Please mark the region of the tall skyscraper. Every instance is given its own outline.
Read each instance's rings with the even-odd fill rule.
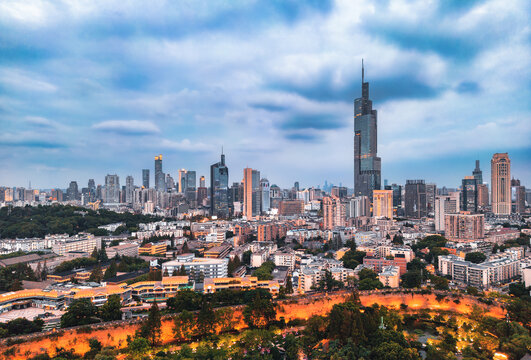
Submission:
[[[244,195],[243,214],[247,219],[251,219],[255,217],[260,215],[261,205],[260,176],[260,172],[256,170],[249,168],[244,168]]]
[[[187,171],[186,174],[186,178],[185,195],[188,202],[192,202],[196,200],[196,171]]]
[[[185,169],[181,169],[179,170],[178,171],[178,190],[179,192],[184,194],[186,189],[186,176],[187,170]]]
[[[480,168],[480,161],[478,160],[476,160],[476,165],[474,170],[473,171],[473,177],[477,180],[477,184],[479,185],[484,183],[483,182],[482,172]]]
[[[478,212],[478,195],[477,180],[475,176],[464,176],[466,177],[462,180],[461,197],[460,196],[461,202],[460,207],[462,211],[467,211],[473,213]]]
[[[211,165],[210,170],[210,187],[211,215],[217,216],[223,218],[228,218],[229,214],[228,193],[228,189],[229,177],[228,168],[225,163],[225,156],[222,152],[220,162]]]
[[[405,187],[405,213],[406,217],[415,218],[421,218],[427,216],[426,186],[424,180],[407,180]]]
[[[148,189],[150,185],[150,170],[148,169],[143,169],[142,172],[142,178],[143,182],[142,184],[144,188]]]
[[[120,203],[120,190],[119,179],[118,175],[106,175],[105,180],[105,190],[104,203]]]
[[[199,187],[206,187],[206,185],[205,176],[201,176],[200,178],[200,182]]]
[[[130,175],[126,177],[125,196],[125,202],[128,204],[133,204],[134,194],[134,180],[132,176]]]
[[[261,192],[261,204],[262,210],[261,208],[262,213],[264,213],[270,210],[270,185],[269,181],[265,178],[264,178],[260,180]]]
[[[357,196],[367,196],[372,199],[373,191],[381,189],[381,160],[377,155],[377,111],[372,108],[372,102],[369,98],[369,83],[364,81],[364,69],[362,60],[362,94],[361,98],[357,98],[354,103],[354,194]]]
[[[159,156],[155,156],[155,168],[154,166],[155,172],[155,186],[156,190],[161,191],[165,191],[165,176],[163,172],[162,163],[162,155],[157,155]]]
[[[78,200],[79,200],[80,197],[78,189],[78,185],[76,181],[71,181],[67,190],[67,200],[71,201]]]
[[[497,215],[507,215],[511,214],[511,183],[510,164],[510,160],[507,153],[495,153],[492,158],[491,163],[491,194],[492,212]]]

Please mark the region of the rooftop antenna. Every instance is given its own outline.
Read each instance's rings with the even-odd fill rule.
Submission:
[[[364,61],[362,57],[362,84],[364,81]]]

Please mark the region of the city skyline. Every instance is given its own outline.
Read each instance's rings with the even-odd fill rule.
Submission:
[[[232,181],[239,181],[244,167],[256,168],[273,183],[286,188],[298,180],[304,188],[327,182],[352,188],[352,100],[361,96],[359,64],[364,57],[366,74],[371,83],[371,97],[378,112],[378,154],[383,160],[381,181],[404,184],[407,179],[424,179],[428,182],[457,187],[465,175],[470,175],[476,159],[480,159],[486,183],[490,177],[489,161],[493,153],[509,152],[514,177],[529,185],[531,177],[531,127],[530,88],[531,51],[527,23],[530,4],[522,0],[507,4],[497,1],[437,5],[409,4],[371,4],[341,1],[306,4],[231,4],[203,7],[152,6],[148,9],[140,3],[120,6],[116,3],[89,4],[85,7],[48,2],[24,4],[14,1],[0,3],[0,22],[3,51],[0,58],[1,122],[4,130],[0,137],[1,185],[41,188],[66,187],[72,179],[83,185],[90,177],[103,184],[105,174],[132,175],[137,185],[141,183],[141,169],[152,169],[153,155],[164,154],[164,171],[175,177],[179,168],[193,169],[208,177],[210,165],[219,158],[219,149],[224,146]],[[153,22],[151,16],[165,21]]]

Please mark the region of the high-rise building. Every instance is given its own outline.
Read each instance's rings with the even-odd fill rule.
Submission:
[[[484,238],[484,214],[471,214],[468,212],[462,212],[458,214],[445,214],[445,237],[452,241],[461,241],[463,242],[476,241]]]
[[[260,177],[260,172],[256,170],[249,168],[244,168],[244,177],[243,181],[244,185],[244,193],[243,214],[247,219],[251,219],[255,217],[260,215],[261,205]]]
[[[78,189],[78,185],[76,181],[71,181],[67,190],[67,200],[72,201],[79,200],[80,198],[79,192]]]
[[[426,188],[424,180],[407,180],[405,187],[405,213],[406,217],[415,218],[421,218],[427,216]]]
[[[125,201],[127,204],[131,204],[133,203],[134,195],[134,180],[132,176],[130,175],[126,177],[125,197]]]
[[[199,187],[206,187],[206,185],[205,176],[201,176],[200,178],[200,182]]]
[[[173,190],[175,187],[175,183],[173,178],[170,174],[166,174],[165,182],[165,186],[166,190]]]
[[[370,206],[370,201],[368,196],[360,196],[353,198],[350,200],[349,207],[349,217],[353,218],[369,216]]]
[[[478,211],[483,211],[488,208],[489,204],[489,192],[488,185],[486,184],[479,184],[477,185],[478,191]]]
[[[159,156],[155,156],[155,186],[156,190],[161,191],[165,191],[165,176],[163,172],[162,163],[162,155],[157,155]]]
[[[371,198],[374,190],[379,190],[381,187],[381,160],[377,155],[377,111],[372,108],[372,102],[369,98],[369,83],[364,81],[364,68],[362,63],[362,94],[361,98],[356,99],[354,103],[354,194],[357,196],[367,196]]]
[[[480,168],[480,161],[478,160],[476,160],[475,164],[476,164],[475,168],[473,171],[473,176],[476,180],[478,185],[481,184],[483,184],[483,181],[482,172]]]
[[[264,213],[270,210],[270,184],[268,180],[269,179],[264,178],[260,180],[261,194],[261,204],[262,210],[261,208],[262,213]]]
[[[331,230],[336,227],[345,226],[346,221],[345,206],[341,202],[339,198],[335,196],[325,196],[322,201],[323,211],[323,228],[326,230]]]
[[[396,209],[401,208],[402,204],[402,185],[393,184],[385,186],[385,190],[392,190],[393,192],[393,207]]]
[[[104,203],[120,203],[120,190],[119,179],[118,175],[111,175],[107,174],[105,178],[105,190]]]
[[[436,196],[434,213],[435,223],[435,231],[445,231],[445,215],[448,214],[458,213],[460,205],[459,192],[453,192],[448,195],[442,195]]]
[[[196,200],[196,171],[187,171],[186,174],[186,178],[185,195],[188,202],[192,202]]]
[[[526,191],[525,187],[520,184],[520,180],[516,179],[511,179],[511,192],[512,208],[512,212],[522,214],[525,212]]]
[[[432,214],[434,213],[435,201],[435,197],[437,193],[437,189],[436,184],[432,183],[428,183],[430,184],[426,184],[426,200],[427,212],[428,214]]]
[[[187,182],[186,176],[187,170],[185,169],[181,169],[179,170],[178,171],[178,190],[179,192],[184,194],[186,190],[187,185],[186,184],[186,180]]]
[[[384,218],[393,219],[393,190],[373,190],[373,217],[380,218]]]
[[[220,162],[211,165],[210,170],[210,193],[211,215],[223,218],[228,218],[229,214],[228,193],[228,189],[229,177],[228,168],[225,164],[225,156],[222,152]]]
[[[491,163],[491,194],[492,212],[497,215],[507,215],[511,214],[511,186],[510,161],[508,153],[495,153],[492,158]]]
[[[143,169],[142,172],[142,180],[143,180],[142,184],[144,188],[148,189],[150,185],[150,170],[148,169]]]
[[[460,198],[461,202],[460,207],[462,211],[467,211],[473,213],[478,212],[478,198],[477,179],[473,176],[466,176],[462,181],[461,194]]]

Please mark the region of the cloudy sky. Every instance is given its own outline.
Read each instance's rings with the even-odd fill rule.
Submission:
[[[0,1],[0,185],[27,186],[29,179],[34,187],[66,187],[70,180],[76,180],[84,187],[89,177],[102,184],[106,173],[118,173],[123,181],[131,173],[140,184],[141,168],[153,168],[153,157],[160,152],[164,157],[164,171],[176,176],[178,168],[188,168],[208,176],[209,165],[217,161],[223,145],[232,181],[241,181],[243,166],[257,168],[273,183],[289,187],[296,179],[304,186],[316,186],[325,181],[353,186],[353,99],[360,96],[361,61],[364,57],[374,105],[378,110],[379,154],[382,158],[382,178],[396,183],[415,177],[453,187],[474,168],[474,160],[480,158],[487,182],[493,152],[510,152],[513,175],[531,187],[531,2],[527,0],[459,1],[305,1],[179,1],[141,0]]]

